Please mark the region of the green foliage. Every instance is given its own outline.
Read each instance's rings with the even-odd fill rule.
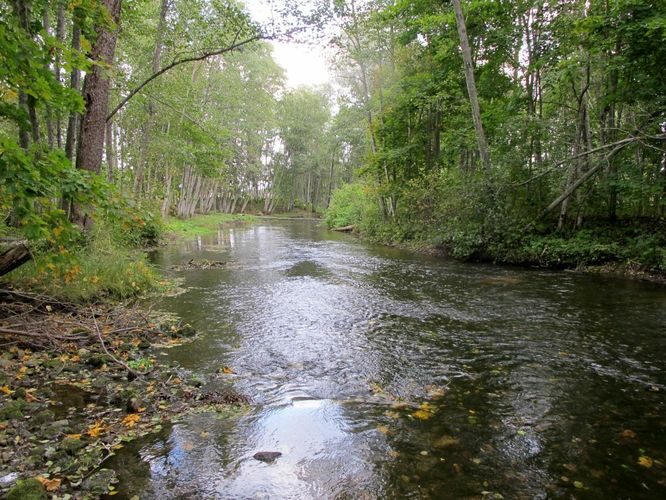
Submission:
[[[326,224],[331,228],[342,227],[353,225],[358,227],[365,221],[367,216],[371,209],[371,202],[369,188],[359,183],[345,184],[333,193],[329,207],[326,212],[325,217]]]
[[[93,302],[107,299],[122,300],[166,289],[167,282],[161,280],[159,274],[147,261],[145,255],[140,252],[124,249],[114,245],[112,237],[98,232],[88,246],[72,253],[71,260],[60,263],[54,262],[50,254],[35,255],[34,260],[9,273],[6,277],[17,286],[27,288],[69,301],[80,302]]]
[[[116,245],[134,248],[143,248],[154,247],[160,243],[164,230],[164,223],[160,215],[149,209],[134,205],[130,200],[126,200],[120,197],[114,196],[115,204],[104,203],[104,216],[98,223],[107,228],[112,236]]]
[[[221,224],[230,223],[239,223],[252,222],[256,220],[255,216],[238,214],[219,214],[198,215],[186,220],[175,218],[171,218],[167,220],[164,226],[164,231],[169,234],[172,234],[178,237],[190,237],[211,235],[217,233]]]

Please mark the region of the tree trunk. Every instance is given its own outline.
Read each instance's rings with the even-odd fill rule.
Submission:
[[[67,134],[65,146],[65,154],[70,161],[73,161],[76,144],[78,113],[75,112],[71,112],[68,119]],[[75,16],[72,32],[72,39],[71,46],[73,51],[80,51],[80,29]],[[78,68],[73,67],[70,76],[70,88],[78,92],[80,91],[80,72]]]
[[[96,63],[85,78],[83,92],[85,110],[81,123],[77,152],[76,164],[77,168],[100,174],[102,164],[110,85],[110,76],[107,68],[112,68],[118,31],[117,26],[120,19],[121,0],[103,0],[102,3],[108,11],[114,26],[105,27],[100,30],[89,57]],[[81,226],[88,227],[92,221],[80,206],[72,206],[72,219]]]
[[[478,98],[474,75],[474,71],[470,47],[463,15],[460,0],[453,0],[453,2],[463,59],[466,83],[472,112],[472,117],[476,133],[478,147],[482,162],[487,175],[490,174],[491,168],[488,145],[482,123]]]
[[[113,121],[111,121],[106,124],[106,137],[105,141],[106,147],[106,154],[108,170],[108,174],[107,178],[111,184],[114,180],[115,173],[117,168],[117,160],[115,150],[114,138],[113,129]]]

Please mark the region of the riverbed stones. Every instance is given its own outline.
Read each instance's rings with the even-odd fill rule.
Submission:
[[[434,442],[433,445],[434,448],[442,449],[446,448],[453,447],[459,444],[459,440],[448,435],[443,435]]]
[[[110,469],[100,469],[100,470],[87,479],[83,483],[83,489],[90,491],[92,493],[100,495],[107,493],[109,485],[117,482],[116,473]]]
[[[267,463],[272,463],[283,454],[281,452],[273,451],[262,451],[254,454],[253,457],[255,459]]]
[[[80,439],[67,437],[60,443],[60,449],[70,454],[74,454],[77,451],[85,447],[86,443]]]

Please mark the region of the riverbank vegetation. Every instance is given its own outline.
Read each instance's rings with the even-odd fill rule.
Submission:
[[[308,8],[287,0],[265,27],[252,20],[242,3],[231,0],[96,0],[78,1],[14,0],[0,3],[0,359],[0,441],[3,477],[0,489],[39,472],[38,493],[73,491],[118,443],[119,432],[105,441],[97,439],[112,429],[130,429],[149,415],[158,423],[161,406],[197,396],[164,386],[182,378],[140,352],[154,342],[169,341],[172,331],[158,326],[130,301],[169,286],[144,255],[169,233],[184,236],[212,234],[221,224],[252,220],[249,215],[294,214],[303,217],[324,212],[331,228],[353,226],[364,236],[379,242],[439,246],[455,257],[554,267],[618,264],[633,270],[666,273],[666,82],[662,76],[666,53],[665,5],[645,0],[539,2],[356,0],[316,0]],[[290,87],[269,41],[294,39],[305,34],[326,44],[331,51],[336,81],[320,87]],[[79,387],[95,394],[97,401],[77,424],[47,425],[48,435],[38,432],[39,418],[50,423],[53,384]],[[161,395],[147,411],[100,391],[108,383],[119,391],[125,382]],[[189,264],[198,270],[226,264],[206,261]]]
[[[666,56],[664,8],[650,2],[458,2],[342,2],[336,12],[341,28],[339,57],[355,77],[349,91],[365,123],[364,160],[354,185],[335,192],[327,220],[331,226],[355,225],[362,235],[386,243],[416,243],[440,247],[456,257],[523,264],[565,267],[613,262],[661,273],[666,272],[666,176],[664,79],[660,76]]]

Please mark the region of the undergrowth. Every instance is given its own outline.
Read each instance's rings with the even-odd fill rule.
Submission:
[[[240,222],[248,222],[256,220],[256,217],[251,215],[237,214],[216,213],[214,214],[198,215],[188,219],[184,219],[172,218],[167,220],[164,227],[165,232],[172,234],[178,237],[185,237],[204,236],[214,234],[220,229],[220,225],[225,223]]]

